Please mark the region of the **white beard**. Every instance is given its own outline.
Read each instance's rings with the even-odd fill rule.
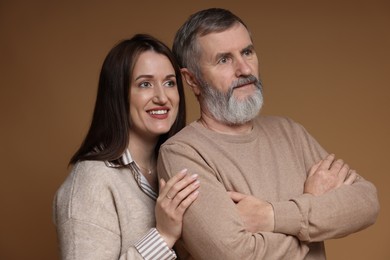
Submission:
[[[239,79],[230,86],[228,92],[224,93],[211,86],[206,82],[201,80],[204,105],[210,113],[217,121],[230,125],[238,125],[243,124],[255,118],[260,111],[263,104],[262,85],[260,81],[252,75],[248,77]],[[255,93],[241,101],[233,96],[234,87],[244,84],[253,81],[256,87]]]

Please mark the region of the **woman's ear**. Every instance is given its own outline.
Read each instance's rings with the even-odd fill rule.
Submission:
[[[192,73],[186,68],[182,68],[181,70],[182,76],[186,82],[188,84],[195,95],[195,96],[199,96],[200,92],[199,84],[198,83],[196,79]]]

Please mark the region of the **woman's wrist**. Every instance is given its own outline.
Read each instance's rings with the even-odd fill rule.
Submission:
[[[157,228],[156,229],[157,231],[165,242],[170,249],[172,249],[177,240],[178,239],[174,238],[171,236],[166,235],[165,233],[161,231]]]
[[[145,260],[152,259],[156,255],[162,256],[158,259],[171,260],[176,259],[176,253],[172,250],[173,242],[172,246],[169,246],[163,236],[158,232],[156,228],[152,228],[149,232],[134,245],[137,250],[140,254]],[[153,248],[153,250],[150,249]]]

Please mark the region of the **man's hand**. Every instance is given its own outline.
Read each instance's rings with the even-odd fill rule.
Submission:
[[[320,161],[316,164],[310,169],[308,177],[304,185],[304,193],[309,193],[315,196],[318,196],[337,188],[344,184],[349,185],[355,181],[358,176],[354,170],[350,169],[347,163],[346,165],[341,159],[335,160],[335,155],[330,153],[325,159]]]
[[[235,203],[241,217],[245,225],[245,229],[250,232],[255,233],[262,231],[267,231],[272,232],[274,229],[274,213],[273,208],[271,204],[265,201],[256,198],[250,195],[246,195],[238,192],[229,191],[228,193],[231,198]]]

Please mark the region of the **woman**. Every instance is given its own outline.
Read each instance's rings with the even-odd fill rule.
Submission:
[[[71,159],[73,170],[57,192],[54,204],[54,219],[57,229],[63,259],[175,259],[176,255],[171,249],[181,234],[183,213],[196,198],[198,194],[199,182],[196,175],[190,175],[184,169],[167,182],[160,180],[160,191],[157,198],[158,183],[156,172],[156,158],[160,144],[177,132],[185,125],[185,109],[184,92],[179,68],[168,47],[153,37],[146,35],[136,35],[132,38],[121,42],[111,50],[104,61],[100,75],[97,97],[92,122],[86,138],[79,149]]]

